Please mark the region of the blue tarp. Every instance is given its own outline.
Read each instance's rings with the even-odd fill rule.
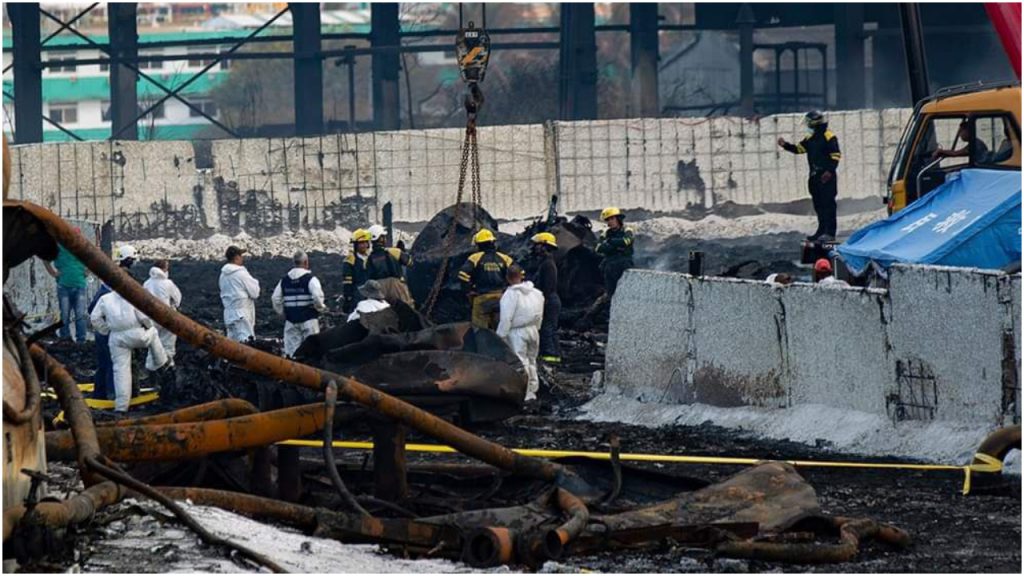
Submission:
[[[885,272],[893,263],[914,263],[994,269],[1000,269],[1021,258],[1021,172],[1008,170],[964,169],[950,176],[945,183],[887,219],[873,223],[859,230],[836,249],[854,275],[862,275],[871,264]]]

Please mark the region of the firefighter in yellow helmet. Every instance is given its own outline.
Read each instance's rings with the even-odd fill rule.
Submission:
[[[544,314],[540,330],[539,353],[540,360],[551,364],[560,363],[561,359],[558,335],[558,325],[561,308],[560,298],[558,292],[559,277],[555,256],[558,250],[556,237],[551,232],[540,232],[531,237],[533,254],[539,261],[533,281],[534,286],[544,294]]]
[[[458,278],[471,301],[472,311],[471,319],[474,326],[496,330],[499,319],[499,305],[502,294],[507,285],[507,270],[513,263],[512,258],[496,250],[496,238],[490,230],[482,229],[473,236],[473,241],[479,251],[471,254],[458,272]]]
[[[604,258],[600,264],[604,279],[606,292],[609,297],[614,295],[619,280],[625,271],[633,266],[634,238],[633,231],[624,226],[624,215],[618,207],[608,207],[603,210],[600,217],[606,223],[607,228],[601,235],[595,251]]]
[[[357,291],[357,287],[362,286],[369,278],[367,263],[370,253],[371,233],[364,229],[358,229],[353,232],[351,239],[352,248],[344,260],[342,268],[343,282],[342,292],[343,298],[343,312],[348,313],[354,310],[356,305],[362,298],[361,294]]]

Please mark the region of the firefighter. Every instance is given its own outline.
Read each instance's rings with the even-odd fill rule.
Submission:
[[[367,278],[377,281],[385,296],[385,300],[392,304],[400,300],[412,306],[413,300],[404,280],[404,268],[412,265],[412,257],[401,249],[387,246],[387,231],[382,225],[373,225],[369,229],[372,247],[366,262]]]
[[[348,313],[353,311],[358,301],[362,299],[356,288],[364,284],[368,278],[367,262],[370,252],[371,233],[364,229],[358,229],[353,232],[351,240],[353,247],[344,260],[342,269],[343,279],[343,312]]]
[[[490,230],[482,229],[473,236],[473,241],[479,251],[470,255],[459,271],[458,277],[472,304],[471,318],[473,326],[493,330],[497,328],[499,317],[499,307],[502,294],[507,285],[506,275],[509,266],[513,264],[512,258],[496,250],[496,238]]]
[[[827,242],[834,241],[837,229],[836,214],[837,176],[836,172],[841,156],[839,144],[836,135],[829,130],[827,120],[821,112],[814,109],[805,115],[804,122],[807,134],[798,144],[791,144],[781,137],[777,140],[777,144],[785,150],[794,154],[806,154],[809,167],[808,187],[817,217],[817,228],[814,234],[806,238],[810,241]]]
[[[283,337],[284,354],[288,357],[294,357],[294,353],[306,338],[320,332],[319,315],[326,310],[323,291],[319,280],[310,271],[308,254],[300,250],[293,255],[293,267],[277,284],[271,298],[272,305],[276,313],[285,318]]]
[[[558,270],[554,256],[558,249],[556,237],[548,232],[540,232],[531,238],[533,254],[541,260],[536,272],[533,283],[536,288],[541,291],[544,297],[543,321],[540,328],[540,335],[539,352],[541,361],[553,364],[561,362],[558,326],[561,304],[558,292]]]
[[[618,207],[607,207],[601,213],[601,219],[606,223],[607,228],[601,235],[595,252],[604,257],[600,265],[604,278],[606,292],[609,298],[614,295],[619,280],[625,271],[633,266],[634,239],[632,230],[624,226],[624,215]]]

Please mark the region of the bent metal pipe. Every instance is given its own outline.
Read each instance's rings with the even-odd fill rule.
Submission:
[[[515,474],[551,481],[564,478],[564,469],[555,463],[520,455],[500,445],[481,438],[406,402],[347,377],[315,368],[263,352],[229,339],[181,314],[153,297],[98,248],[57,215],[43,207],[29,202],[4,201],[4,218],[16,217],[21,210],[36,218],[49,234],[109,286],[154,321],[192,345],[231,362],[248,371],[315,390],[322,390],[328,381],[337,381],[339,397],[362,405],[405,424],[427,435],[447,443],[462,453]]]

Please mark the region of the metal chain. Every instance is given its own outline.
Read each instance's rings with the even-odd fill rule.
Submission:
[[[468,123],[462,148],[458,187],[454,214],[447,231],[442,250],[443,258],[439,269],[430,292],[422,310],[425,317],[430,317],[439,295],[445,278],[456,236],[457,223],[459,221],[468,165],[471,157],[476,158],[476,132],[474,123]],[[474,202],[478,202],[479,194],[479,169],[478,162],[475,162],[473,171],[474,181],[471,194]],[[474,203],[474,217],[476,208]]]

